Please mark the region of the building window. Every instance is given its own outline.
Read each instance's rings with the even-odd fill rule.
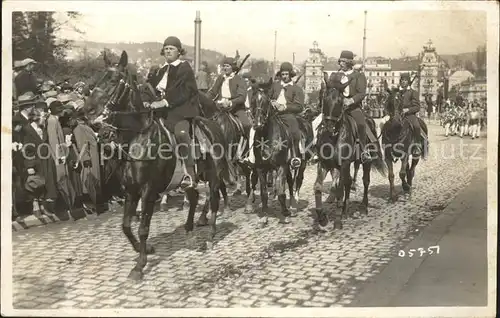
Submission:
[[[314,72],[313,70],[312,75],[315,76],[316,74],[315,70]]]
[[[395,76],[395,74],[396,73],[392,72],[392,76]]]
[[[377,76],[380,76],[380,74],[381,73],[377,72]]]
[[[391,82],[391,84],[394,84],[394,79],[392,79]]]
[[[315,63],[316,63],[316,60],[314,58],[312,62]]]
[[[369,76],[372,76],[372,72],[369,72]]]
[[[387,72],[384,72],[384,76],[387,76]]]

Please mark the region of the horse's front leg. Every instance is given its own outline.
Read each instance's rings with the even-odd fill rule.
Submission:
[[[395,193],[394,184],[395,175],[394,174],[394,168],[392,159],[392,155],[388,155],[386,152],[385,160],[388,170],[389,190],[389,201],[393,203],[397,201],[397,197]]]
[[[331,185],[329,189],[329,195],[326,200],[327,203],[335,203],[336,200],[337,202],[337,197],[336,193],[339,186],[340,174],[340,170],[335,168],[330,170],[330,174],[332,179]]]
[[[298,170],[294,181],[295,185],[295,191],[294,196],[296,204],[296,208],[295,209],[297,214],[299,208],[300,198],[300,192],[303,182],[305,171],[307,167],[307,163],[304,161],[301,165]]]
[[[286,180],[288,187],[290,199],[290,216],[296,216],[297,209],[297,202],[295,201],[294,192],[294,179],[293,175],[294,171],[290,171],[290,169],[288,169],[288,171],[286,175]]]
[[[368,162],[363,164],[363,184],[364,188],[363,197],[361,208],[361,212],[365,215],[369,214],[368,213],[368,191],[370,183],[371,164],[372,163]]]
[[[205,197],[205,201],[199,218],[196,224],[199,227],[208,225],[208,220],[207,216],[211,198],[210,193],[208,192]]]
[[[220,183],[220,192],[222,195],[224,202],[224,203],[220,211],[221,215],[228,207],[229,209],[229,201],[227,192],[227,188],[224,182],[224,181],[221,180]]]
[[[189,210],[187,219],[184,227],[186,231],[187,237],[187,243],[188,247],[193,248],[195,243],[195,238],[193,233],[194,225],[194,216],[198,203],[199,197],[199,193],[197,189],[190,187],[185,189],[185,193],[189,202]]]
[[[145,195],[141,198],[143,203],[142,208],[141,218],[138,231],[139,237],[139,256],[137,260],[136,266],[132,269],[129,275],[129,278],[136,281],[142,280],[143,276],[143,270],[147,263],[147,254],[151,254],[154,253],[154,248],[146,243],[149,236],[150,226],[157,194],[150,191],[145,191]]]
[[[260,182],[260,189],[261,203],[262,207],[258,215],[259,217],[259,223],[261,227],[266,226],[268,222],[268,203],[267,174],[264,170],[259,168],[258,170],[257,168],[258,178]]]
[[[248,214],[253,212],[253,204],[255,201],[255,194],[257,182],[259,181],[259,175],[255,169],[251,169],[250,171],[249,178],[251,181],[250,193],[248,194],[247,201],[246,201],[244,213]],[[261,189],[261,197],[262,195],[262,187]]]
[[[280,204],[280,211],[275,211],[275,214],[281,224],[289,223],[290,213],[286,205],[286,180],[288,172],[288,165],[284,165],[279,167],[276,176],[276,182],[275,186],[277,197],[278,195],[278,200]]]
[[[350,215],[349,211],[350,199],[350,194],[352,182],[352,178],[350,172],[350,163],[351,162],[347,161],[341,164],[341,183],[344,193],[344,197],[342,213],[343,217],[347,217],[349,216],[353,217],[352,212]]]
[[[323,188],[323,183],[327,173],[326,169],[323,168],[321,162],[317,162],[317,175],[316,180],[314,184],[315,202],[315,212],[316,212],[319,225],[323,227],[328,224],[328,217],[326,213],[324,213],[323,208],[322,196]]]
[[[402,188],[404,192],[404,194],[407,198],[410,188],[410,187],[407,181],[407,172],[409,169],[409,153],[402,156],[401,161],[401,166],[399,174],[402,184]]]
[[[358,160],[357,159],[354,163],[354,173],[353,180],[351,188],[354,191],[358,190],[357,189],[357,178],[360,166],[360,161]]]
[[[412,191],[412,183],[415,173],[415,169],[419,162],[419,157],[415,157],[417,158],[412,158],[411,168],[408,164],[407,166],[408,168],[407,173],[407,177],[409,188],[409,194],[411,197]]]
[[[126,195],[124,205],[124,212],[122,222],[122,230],[126,237],[127,237],[133,248],[137,252],[139,252],[139,243],[136,238],[132,232],[131,225],[132,220],[136,215],[137,208],[139,201],[140,197],[138,193],[133,193],[127,192]]]

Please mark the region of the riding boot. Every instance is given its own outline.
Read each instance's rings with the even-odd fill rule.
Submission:
[[[179,147],[179,155],[183,162],[185,176],[181,183],[181,188],[191,187],[195,188],[197,184],[195,169],[195,165],[193,155],[193,150],[191,146],[191,139],[187,133],[184,136],[186,140],[182,140],[179,142],[190,146],[186,147]]]
[[[358,131],[359,143],[361,154],[361,161],[364,162],[369,161],[372,159],[370,154],[366,146],[367,135],[366,134],[366,125],[358,125]]]
[[[253,127],[250,128],[249,137],[249,148],[248,155],[245,159],[244,157],[244,163],[245,161],[250,163],[253,164],[255,163],[255,158],[253,146],[255,134],[255,131]]]

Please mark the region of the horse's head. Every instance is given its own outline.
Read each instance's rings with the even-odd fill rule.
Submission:
[[[329,79],[327,73],[325,72],[320,94],[321,110],[323,116],[323,120],[325,123],[328,122],[335,124],[341,119],[343,112],[343,98],[344,100],[343,92],[345,88],[349,83],[341,83],[341,73],[333,73]]]
[[[105,75],[96,83],[95,87],[90,95],[87,99],[84,108],[86,114],[90,122],[94,122],[98,118],[102,119],[109,111],[114,111],[123,110],[131,103],[125,102],[130,99],[127,98],[131,91],[132,86],[136,88],[136,75],[132,72],[128,66],[128,55],[124,50],[118,63],[113,64],[104,53],[104,59],[106,67]]]
[[[399,93],[399,89],[397,88],[393,88],[391,89],[387,88],[386,90],[388,94],[388,96],[386,102],[386,108],[390,118],[398,122],[401,122],[402,102],[401,94]]]
[[[272,111],[272,106],[271,101],[268,95],[270,89],[272,84],[272,77],[268,83],[252,83],[252,93],[250,101],[250,107],[252,112],[252,116],[254,120],[253,124],[255,129],[261,129],[266,123]]]

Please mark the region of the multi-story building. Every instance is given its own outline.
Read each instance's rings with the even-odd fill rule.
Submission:
[[[325,56],[321,50],[318,46],[318,44],[315,40],[313,43],[313,47],[309,49],[309,56],[305,64],[305,72],[304,76],[305,80],[305,85],[304,90],[306,96],[312,92],[319,91],[321,87],[321,83],[323,76],[323,67],[325,60]]]
[[[459,84],[458,92],[466,99],[469,101],[486,101],[487,97],[487,85],[486,78],[479,78],[477,79],[470,79],[464,82]]]
[[[474,79],[474,75],[470,72],[466,70],[458,70],[451,74],[448,79],[449,81],[449,87],[454,87],[452,86],[458,85],[464,82],[469,80]]]
[[[422,57],[420,67],[420,100],[424,100],[426,95],[429,94],[434,98],[437,96],[439,86],[438,79],[438,75],[440,67],[439,58],[431,40],[429,40],[427,44],[423,47]]]

